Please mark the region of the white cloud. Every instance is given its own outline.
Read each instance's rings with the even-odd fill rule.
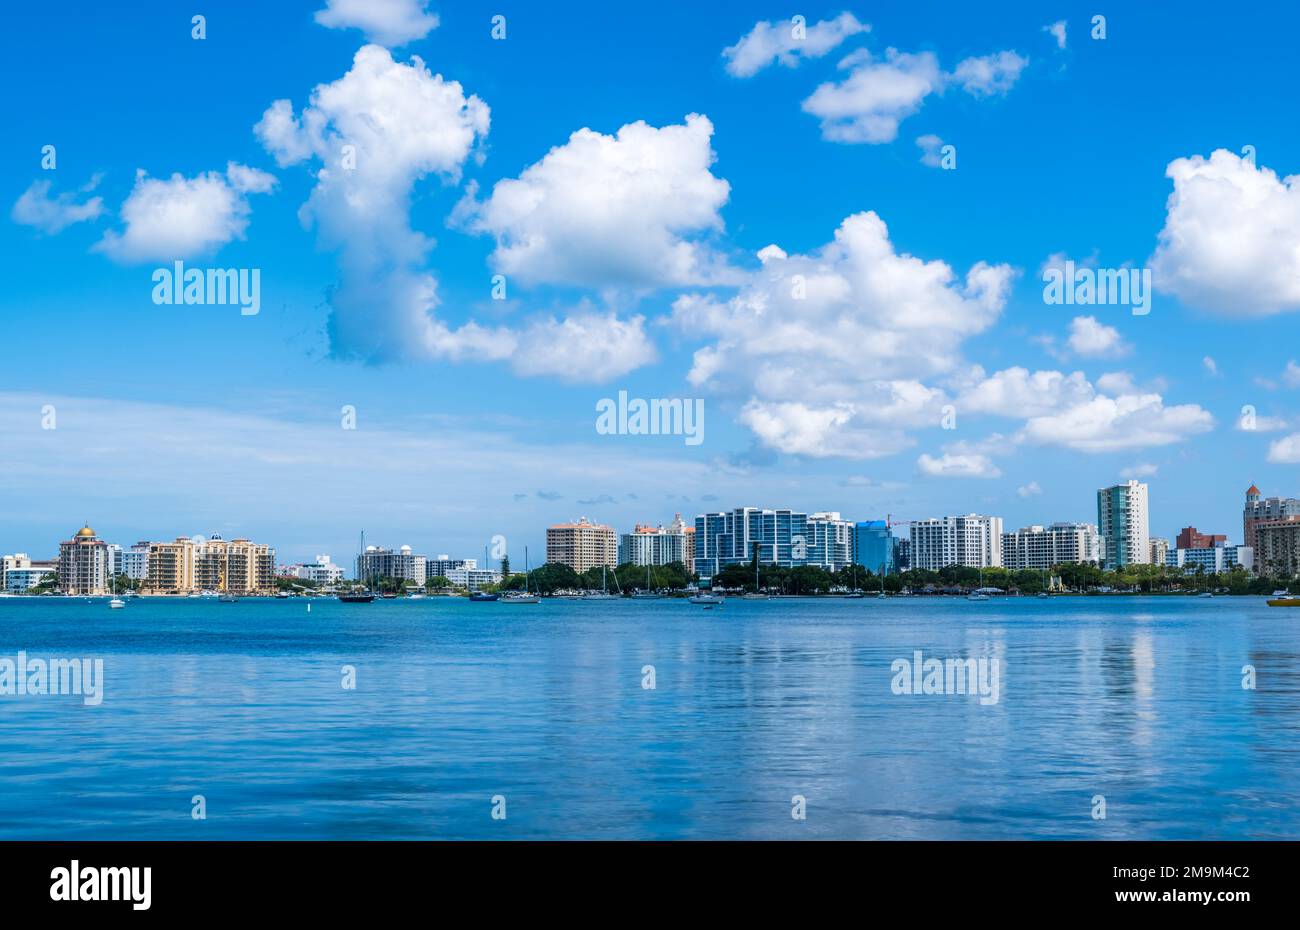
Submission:
[[[1021,433],[1021,437],[1038,444],[1055,445],[1083,452],[1098,453],[1167,445],[1207,431],[1213,427],[1213,417],[1198,405],[1190,404],[1165,407],[1160,393],[1141,394],[1124,394],[1113,397],[1101,395],[1050,414],[1030,418]]]
[[[1061,20],[1042,27],[1043,31],[1050,34],[1054,39],[1059,49],[1064,50],[1067,46],[1067,21]]]
[[[1220,148],[1207,160],[1199,155],[1175,160],[1168,165],[1165,175],[1173,180],[1174,190],[1168,199],[1166,219],[1151,262],[1155,287],[1173,295],[1189,306],[1234,316],[1263,316],[1300,309],[1300,186],[1295,175],[1279,179],[1274,172]]]
[[[966,92],[977,97],[986,97],[1006,93],[1015,84],[1028,61],[1013,51],[1006,50],[989,55],[964,59],[953,72],[952,79],[959,83]]]
[[[326,8],[316,11],[314,18],[317,23],[328,28],[339,29],[355,28],[364,32],[368,40],[389,47],[398,47],[424,37],[439,26],[439,16],[428,12],[428,0],[326,0]]]
[[[1135,463],[1121,470],[1120,475],[1124,479],[1154,477],[1158,472],[1158,466],[1151,463]]]
[[[1072,351],[1079,355],[1089,357],[1116,357],[1126,354],[1128,349],[1116,328],[1102,324],[1093,316],[1074,317],[1071,323],[1068,345]]]
[[[49,196],[52,182],[48,180],[37,180],[28,187],[15,203],[11,212],[11,218],[16,223],[32,226],[50,235],[56,234],[69,225],[98,218],[103,212],[103,199],[97,195],[79,203],[74,192],[65,192],[55,197]],[[98,185],[99,177],[95,176],[79,193],[88,193]]]
[[[750,77],[774,63],[790,68],[796,67],[802,58],[821,58],[852,36],[869,31],[871,27],[860,22],[850,12],[844,12],[833,19],[821,21],[811,26],[803,26],[803,36],[799,37],[794,23],[761,21],[734,45],[725,49],[722,54],[727,59],[726,70],[735,77]]]
[[[1002,471],[987,454],[954,447],[938,457],[924,452],[917,460],[917,465],[923,473],[936,477],[983,477],[989,479],[1002,476]]]
[[[430,174],[454,183],[475,146],[489,131],[489,106],[475,96],[465,94],[460,84],[431,73],[420,58],[414,56],[409,64],[396,62],[386,49],[368,44],[356,53],[352,67],[341,79],[315,87],[309,104],[296,118],[289,100],[274,101],[255,128],[255,133],[282,166],[317,158],[316,185],[299,215],[305,225],[316,224],[322,246],[340,252],[341,282],[332,295],[331,338],[335,353],[373,360],[397,358],[459,358],[485,352],[487,358],[505,358],[514,348],[508,334],[469,324],[455,331],[432,315],[439,303],[436,279],[424,266],[432,242],[410,227],[410,201],[415,184]]]
[[[691,113],[683,124],[655,128],[641,121],[623,126],[614,136],[582,128],[516,178],[500,180],[481,204],[470,195],[458,207],[453,219],[471,230],[493,234],[497,243],[490,259],[495,269],[522,282],[633,289],[734,282],[736,278],[719,255],[698,237],[723,230],[720,210],[730,195],[729,183],[711,174],[713,126],[707,117]]]
[[[958,363],[962,340],[991,326],[1004,306],[1012,275],[1011,268],[978,263],[960,280],[948,265],[896,252],[882,220],[872,212],[849,216],[836,232],[834,241],[811,253],[791,255],[773,245],[759,252],[763,265],[729,301],[698,294],[685,295],[674,302],[673,320],[686,335],[713,340],[695,353],[688,379],[693,385],[750,399],[744,422],[770,447],[807,454],[876,454],[902,447],[901,435],[879,434],[880,427],[916,429],[939,424],[945,394],[920,379],[951,372]]]
[[[939,168],[942,164],[942,158],[940,152],[944,142],[938,135],[928,134],[917,138],[916,143],[922,150],[921,163],[929,167]]]
[[[1043,493],[1041,488],[1036,481],[1030,481],[1028,484],[1018,487],[1017,492],[1018,496],[1022,498],[1026,498],[1034,496],[1039,496]]]
[[[1291,388],[1300,387],[1300,366],[1293,359],[1288,361],[1286,366],[1282,373],[1281,377],[1284,384]]]
[[[168,179],[149,178],[143,170],[138,171],[133,189],[119,210],[126,227],[122,232],[108,231],[94,248],[122,263],[175,260],[210,255],[232,240],[244,238],[251,211],[247,195],[269,192],[276,183],[273,175],[231,161],[224,174],[210,171],[189,179],[176,172]]]
[[[1208,373],[1212,376],[1218,376],[1218,369],[1217,364],[1214,358],[1208,355],[1207,355],[1202,358],[1202,363]]]
[[[886,143],[896,139],[900,122],[917,111],[928,96],[941,92],[953,82],[974,97],[985,97],[1005,93],[1013,85],[1028,61],[1011,50],[963,60],[951,74],[943,72],[935,54],[927,51],[911,54],[888,48],[883,58],[875,56],[867,49],[859,49],[841,60],[838,67],[850,73],[842,81],[822,83],[802,104],[802,110],[820,118],[823,137],[829,141],[849,143]]]
[[[974,370],[975,377],[968,380],[958,396],[956,407],[961,413],[984,413],[1011,418],[1026,418],[1046,415],[1063,408],[1087,402],[1095,396],[1095,391],[1082,371],[1077,371],[1067,375],[1059,371],[1043,370],[1032,372],[1018,366],[996,372],[987,378],[979,367]]]
[[[513,359],[514,370],[524,376],[549,375],[574,383],[594,383],[607,381],[657,360],[657,352],[644,332],[644,316],[635,316],[625,321],[612,315],[580,310],[559,321],[553,317],[535,322],[522,332]]]
[[[1293,433],[1271,443],[1267,455],[1267,460],[1272,463],[1281,464],[1300,464],[1300,433]]]

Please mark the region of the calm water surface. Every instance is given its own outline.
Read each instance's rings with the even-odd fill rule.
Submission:
[[[101,657],[105,666],[105,699],[95,708],[72,696],[0,697],[0,839],[221,838],[1297,838],[1300,834],[1300,612],[1266,608],[1262,598],[1055,598],[730,601],[715,611],[677,601],[570,602],[517,606],[437,599],[356,605],[304,600],[132,601],[124,611],[77,599],[0,599],[0,657]],[[893,695],[890,664],[920,649],[928,657],[990,656],[1002,660],[1000,701],[990,707],[969,696]],[[807,797],[807,820],[791,819],[791,796]],[[191,797],[206,797],[207,820],[191,818]],[[490,817],[494,795],[506,797],[506,820]],[[1244,665],[1256,668],[1257,690],[1242,689]],[[1106,820],[1091,817],[1093,796],[1106,797]],[[344,665],[356,668],[356,690],[342,688]],[[655,666],[656,689],[642,688],[645,665]]]

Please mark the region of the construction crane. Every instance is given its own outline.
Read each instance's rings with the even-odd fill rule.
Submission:
[[[908,525],[915,521],[909,520],[904,520],[894,521],[892,518],[892,514],[887,514],[886,524],[888,529],[891,529],[895,526]]]

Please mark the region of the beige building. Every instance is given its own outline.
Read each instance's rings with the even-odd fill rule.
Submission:
[[[204,591],[240,595],[267,595],[275,592],[274,570],[275,550],[267,545],[254,543],[246,539],[225,540],[218,536],[202,541],[181,537],[170,543],[150,543],[146,576],[141,593],[153,595],[185,595]]]
[[[1255,570],[1264,575],[1277,578],[1290,579],[1300,575],[1300,521],[1259,522],[1253,529],[1258,547],[1254,550]]]
[[[618,538],[614,529],[606,525],[590,523],[584,516],[578,522],[552,526],[547,529],[546,542],[547,563],[564,564],[581,573],[592,567],[616,566],[618,554]]]
[[[89,526],[83,526],[72,539],[61,543],[58,562],[59,589],[65,594],[83,596],[101,596],[110,593],[112,564],[108,544],[99,538]]]

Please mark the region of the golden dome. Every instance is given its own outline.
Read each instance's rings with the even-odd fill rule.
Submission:
[[[97,534],[87,525],[82,527],[76,534],[77,537],[83,537],[88,538],[93,537]]]

